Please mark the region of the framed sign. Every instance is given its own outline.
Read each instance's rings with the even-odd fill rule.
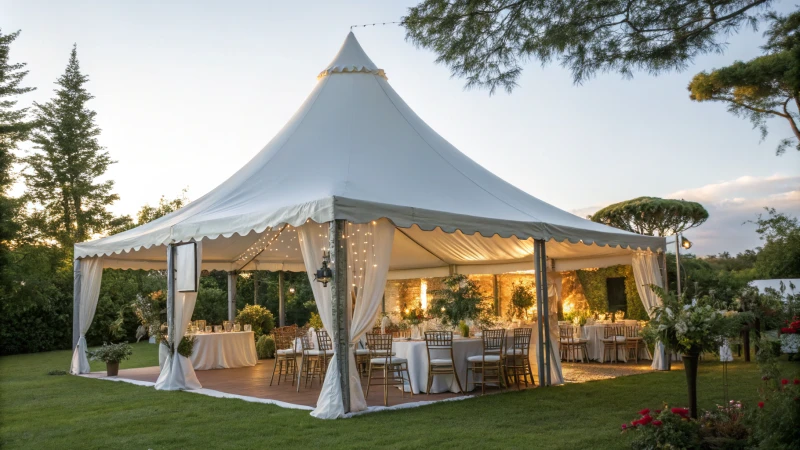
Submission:
[[[199,271],[197,253],[197,242],[187,242],[189,243],[174,244],[175,252],[176,288],[176,292],[198,292],[198,279]]]

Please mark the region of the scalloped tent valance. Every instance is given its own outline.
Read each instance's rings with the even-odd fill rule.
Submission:
[[[547,239],[547,253],[559,268],[594,267],[629,261],[634,250],[664,249],[664,238],[643,236],[587,221],[537,199],[497,177],[460,152],[419,118],[390,86],[382,69],[373,64],[351,32],[333,61],[323,70],[315,88],[282,130],[242,169],[209,193],[176,212],[126,232],[75,246],[75,258],[103,256],[106,267],[155,268],[164,266],[166,243],[204,240],[204,267],[231,270],[249,268],[303,270],[300,252],[290,245],[294,228],[310,220],[321,224],[338,218],[360,224],[386,217],[398,227],[390,266],[395,274],[420,275],[454,270],[492,272],[531,268],[532,239]],[[258,253],[251,260],[239,256]]]

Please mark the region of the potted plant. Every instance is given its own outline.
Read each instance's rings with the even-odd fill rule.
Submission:
[[[484,303],[486,297],[482,295],[476,283],[465,275],[458,274],[443,278],[443,288],[431,291],[432,300],[429,307],[429,314],[431,318],[438,318],[444,326],[456,327],[460,322],[474,321],[486,326],[491,320],[490,307]]]
[[[119,368],[120,361],[129,359],[132,354],[132,348],[128,343],[122,342],[124,343],[110,344],[103,343],[103,346],[98,349],[89,352],[90,359],[97,361],[102,361],[106,363],[107,371],[107,376],[117,376]]]
[[[654,308],[649,322],[643,329],[643,335],[649,343],[661,342],[672,351],[681,352],[687,379],[688,395],[691,417],[697,419],[697,373],[699,356],[704,351],[717,352],[724,338],[737,335],[743,323],[752,316],[732,311],[720,311],[702,301],[688,302],[682,297],[667,293],[655,286],[650,287],[662,298],[662,305]]]
[[[512,293],[508,309],[508,316],[509,320],[518,319],[528,321],[529,317],[528,311],[535,303],[535,296],[533,292],[533,286],[520,283],[521,284],[514,283],[512,287]]]

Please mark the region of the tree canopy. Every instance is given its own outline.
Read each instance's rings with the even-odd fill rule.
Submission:
[[[32,218],[43,237],[54,239],[66,248],[71,248],[72,244],[87,240],[94,234],[103,232],[114,217],[106,207],[118,199],[118,195],[111,192],[114,184],[113,180],[97,181],[113,162],[108,153],[97,141],[100,131],[95,122],[96,112],[87,107],[87,102],[94,97],[85,88],[89,78],[80,71],[76,47],[73,47],[65,73],[58,80],[54,99],[44,104],[35,103],[36,110],[37,128],[32,137],[36,151],[24,159],[27,168],[24,174],[27,187],[26,197],[34,206]]]
[[[746,62],[738,61],[729,66],[707,72],[701,72],[694,76],[688,87],[691,99],[699,102],[714,101],[727,103],[729,112],[740,117],[748,118],[755,127],[760,129],[763,139],[767,134],[767,118],[781,118],[787,122],[795,138],[781,139],[777,149],[777,154],[781,154],[794,142],[800,152],[800,11],[787,16],[769,15],[771,26],[765,34],[769,39],[764,48],[768,53]]]
[[[654,197],[641,197],[613,204],[601,209],[589,217],[590,220],[617,228],[645,235],[660,236],[666,236],[681,232],[700,225],[708,219],[709,215],[706,209],[700,203],[682,200],[666,199]]]
[[[556,60],[571,70],[575,82],[580,82],[599,72],[614,71],[630,77],[635,69],[654,73],[683,69],[696,55],[722,51],[725,44],[719,40],[746,25],[755,26],[758,14],[771,4],[773,0],[680,0],[674,1],[652,0],[589,0],[566,2],[558,0],[425,0],[410,9],[402,22],[410,42],[437,53],[437,62],[446,64],[455,76],[466,78],[468,87],[488,88],[492,93],[499,87],[510,92],[516,85],[524,63],[531,59],[546,64]]]

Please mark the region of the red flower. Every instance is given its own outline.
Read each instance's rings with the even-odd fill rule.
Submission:
[[[627,428],[627,424],[623,423],[621,426],[622,431],[623,430],[626,430]]]
[[[655,420],[652,422],[654,426],[659,427],[662,425],[662,421],[658,420]]]
[[[640,423],[643,425],[646,425],[652,422],[653,420],[651,416],[649,415],[645,415],[640,419]]]
[[[656,415],[657,414],[660,414],[661,412],[661,410],[655,410]]]
[[[685,417],[689,414],[689,410],[685,408],[679,408],[675,407],[671,409],[672,413]]]
[[[794,379],[793,382],[794,385],[800,385],[800,379]]]
[[[758,407],[759,409],[763,409],[764,405],[764,403],[765,402],[762,401],[758,402]]]
[[[782,385],[787,385],[789,382],[789,380],[787,379],[782,379],[781,382]]]
[[[644,416],[650,413],[650,410],[646,408],[638,412],[642,416]]]

